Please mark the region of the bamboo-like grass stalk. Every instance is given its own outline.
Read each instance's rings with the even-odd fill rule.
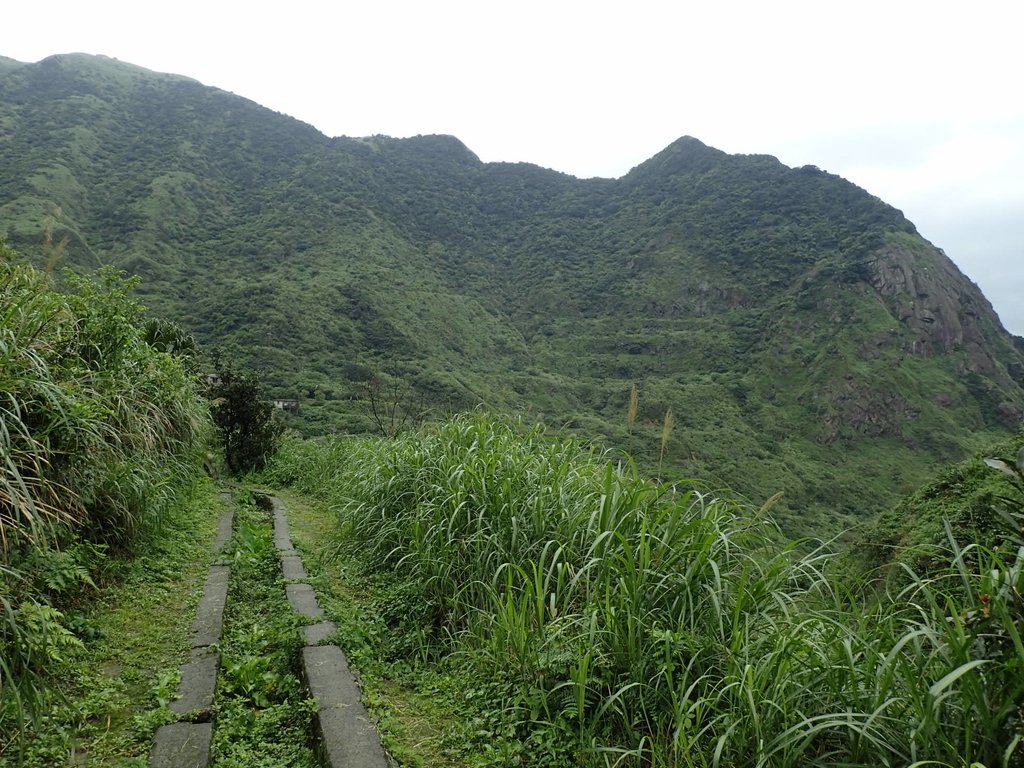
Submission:
[[[371,569],[388,568],[411,586],[431,623],[420,628],[431,657],[459,651],[484,675],[495,674],[519,686],[499,705],[515,723],[571,737],[578,764],[588,766],[904,766],[927,759],[951,765],[1020,765],[1020,733],[1015,718],[1024,698],[1024,651],[1020,636],[1024,553],[951,548],[950,568],[928,576],[909,574],[909,587],[865,601],[864,591],[830,578],[828,555],[803,543],[784,545],[766,513],[689,489],[668,494],[626,464],[615,464],[571,441],[552,441],[541,433],[473,414],[392,441],[342,440],[287,445],[268,471],[326,499],[338,512],[345,543]]]
[[[74,640],[61,624],[63,615],[49,604],[48,587],[34,578],[31,568],[52,547],[64,547],[82,539],[127,550],[144,528],[153,524],[198,470],[207,421],[205,407],[181,361],[150,347],[141,337],[141,307],[128,296],[131,285],[110,271],[94,279],[70,279],[71,293],[56,292],[48,275],[16,262],[12,253],[0,246],[0,609],[0,732],[16,735],[26,719],[36,713],[44,700],[47,656],[56,640]]]
[[[627,416],[627,432],[631,434],[638,415],[638,392],[635,382],[631,385]]]
[[[674,425],[674,418],[671,407],[666,410],[664,418],[660,444],[659,460],[658,465],[658,478],[661,479],[663,462],[672,433]]]

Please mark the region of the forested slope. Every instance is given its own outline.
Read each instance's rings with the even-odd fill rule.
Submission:
[[[217,345],[263,370],[276,395],[301,399],[299,427],[309,432],[374,429],[365,400],[375,378],[413,410],[445,412],[483,405],[580,431],[656,464],[663,416],[671,408],[677,423],[667,447],[665,476],[692,476],[761,501],[781,489],[785,494],[781,513],[790,531],[833,531],[831,520],[871,514],[912,489],[938,467],[1018,427],[1024,407],[1022,342],[1006,333],[981,292],[896,209],[840,178],[811,167],[792,169],[767,156],[731,156],[683,137],[620,179],[580,179],[526,164],[483,163],[455,137],[327,138],[308,125],[192,80],[154,73],[101,57],[67,55],[25,65],[3,60],[0,73],[0,228],[20,251],[65,264],[111,263],[143,277],[142,296],[155,311],[180,323],[207,345]],[[632,384],[639,391],[639,419],[631,430],[625,417]]]

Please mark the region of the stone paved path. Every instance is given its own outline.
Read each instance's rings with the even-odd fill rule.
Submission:
[[[304,675],[311,695],[318,705],[318,735],[321,741],[321,753],[327,768],[388,768],[390,764],[376,731],[360,701],[360,689],[341,648],[336,645],[319,645],[337,629],[325,616],[307,576],[300,555],[292,548],[285,507],[279,499],[272,498],[274,517],[274,542],[280,557],[288,602],[296,612],[314,622],[302,627],[306,645],[302,651]],[[171,711],[183,717],[183,721],[162,726],[157,732],[149,763],[150,768],[208,768],[214,727],[212,706],[220,660],[218,644],[223,633],[223,618],[229,575],[229,564],[219,559],[211,566],[206,586],[192,626],[191,656],[181,669],[181,681]],[[229,509],[219,520],[215,552],[220,553],[230,540],[233,516]]]
[[[175,699],[170,706],[171,711],[182,716],[189,715],[188,720],[161,726],[156,734],[149,762],[150,768],[205,768],[209,765],[212,737],[211,712],[220,660],[218,646],[223,630],[223,617],[228,588],[229,566],[219,559],[210,568],[207,582],[192,624],[190,659],[182,666],[180,680]],[[230,507],[220,517],[214,547],[214,554],[220,554],[230,540],[233,524],[233,512]],[[230,494],[221,494],[224,499],[230,503]]]
[[[342,649],[336,645],[317,645],[336,630],[334,623],[324,619],[324,611],[319,605],[313,588],[303,581],[307,578],[300,558],[292,547],[284,504],[274,497],[275,542],[281,557],[283,575],[287,581],[286,590],[289,603],[298,614],[319,622],[303,627],[306,644],[302,651],[304,675],[311,694],[318,706],[318,728],[327,765],[331,768],[388,768],[389,763],[377,733],[360,699],[360,690]]]

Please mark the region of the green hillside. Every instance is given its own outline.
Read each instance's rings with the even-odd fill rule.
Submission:
[[[18,250],[40,260],[89,267],[106,262],[142,276],[141,298],[157,313],[181,323],[206,345],[220,347],[261,369],[274,394],[301,400],[296,426],[309,433],[375,429],[365,396],[374,378],[396,386],[404,407],[439,414],[483,405],[569,429],[630,451],[655,468],[666,409],[676,415],[663,476],[694,477],[760,501],[782,490],[781,516],[788,531],[824,533],[881,510],[946,464],[1017,428],[1024,413],[1024,344],[1005,332],[980,291],[897,210],[837,176],[809,167],[791,169],[768,156],[728,156],[692,138],[682,138],[620,179],[580,179],[525,164],[483,163],[453,136],[328,138],[301,122],[186,78],[154,73],[101,57],[68,54],[33,64],[0,63],[0,230]],[[632,384],[639,390],[639,419],[631,430],[625,417]]]
[[[965,460],[944,468],[933,478],[893,507],[883,512],[858,543],[858,549],[872,563],[907,562],[926,570],[937,560],[943,557],[948,538],[947,525],[962,547],[977,543],[996,548],[1005,538],[1005,513],[1024,508],[1021,484],[985,462],[996,460],[1015,470],[1024,458],[1024,430],[1015,436],[987,446]]]

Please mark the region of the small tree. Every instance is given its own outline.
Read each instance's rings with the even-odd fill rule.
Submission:
[[[284,426],[277,416],[274,406],[266,399],[256,373],[237,369],[232,364],[224,364],[218,359],[216,363],[217,372],[210,386],[208,394],[211,401],[211,415],[220,435],[227,464],[232,473],[239,475],[262,468],[268,459],[277,449]]]
[[[408,425],[422,422],[424,409],[422,395],[414,402],[414,390],[412,386],[397,375],[390,375],[385,382],[380,376],[375,374],[371,380],[365,384],[363,391],[374,425],[383,437],[392,438],[396,436]]]

